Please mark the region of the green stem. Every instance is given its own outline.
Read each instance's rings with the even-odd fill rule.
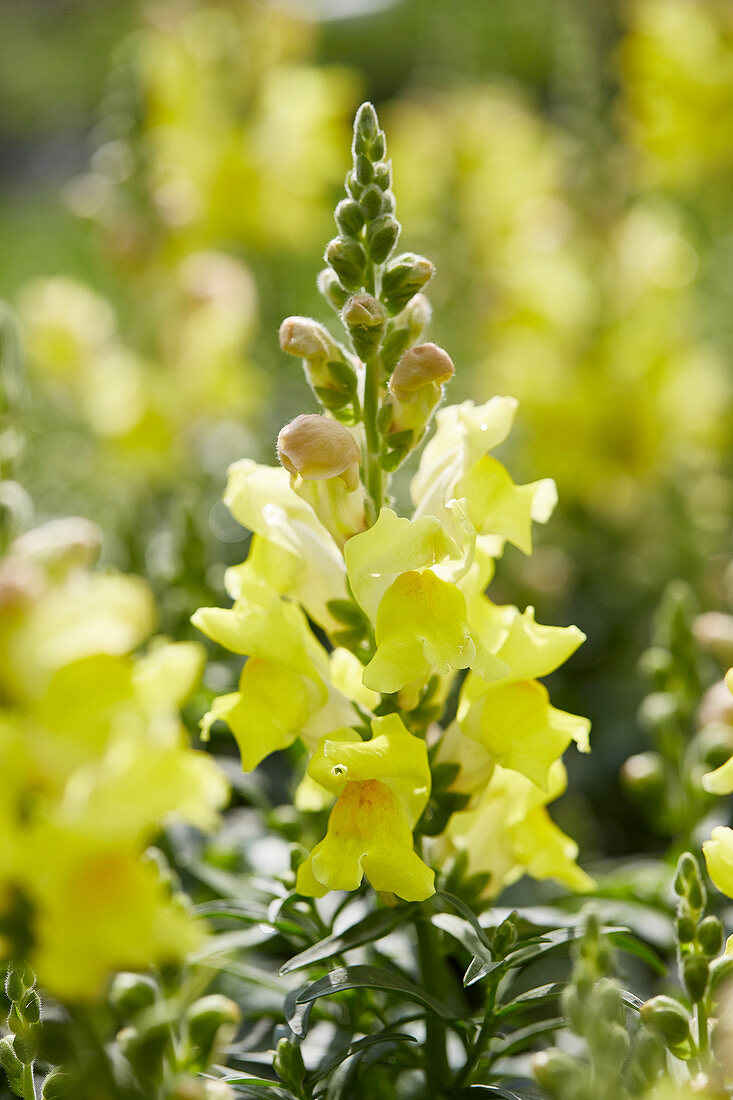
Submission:
[[[446,1035],[444,1023],[438,1016],[428,1011],[425,1015],[426,1036],[424,1050],[424,1064],[426,1080],[426,1095],[436,1100],[447,1095],[450,1074],[446,1049]],[[441,958],[436,931],[429,921],[419,919],[415,922],[417,935],[418,956],[423,987],[427,992],[441,995],[439,978],[441,967]]]
[[[24,1065],[23,1070],[22,1082],[23,1090],[23,1100],[36,1100],[33,1063]]]
[[[368,358],[366,364],[363,413],[366,438],[366,444],[364,460],[364,472],[366,488],[371,500],[374,511],[373,522],[377,518],[383,503],[383,472],[379,462],[381,443],[377,420],[378,416],[381,375],[381,361],[378,353]]]
[[[497,990],[503,970],[494,974],[487,990],[485,1011],[483,1019],[477,1035],[468,1055],[465,1063],[454,1080],[452,1088],[455,1092],[464,1085],[469,1083],[472,1072],[493,1036],[495,1028],[494,1017],[494,1012]]]
[[[698,1034],[698,1050],[702,1066],[705,1067],[707,1061],[708,1045],[708,1019],[706,1006],[703,1000],[698,1003],[696,1007],[697,1026]]]

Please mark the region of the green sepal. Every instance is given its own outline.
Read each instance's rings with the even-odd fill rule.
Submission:
[[[341,409],[348,405],[352,402],[353,398],[351,394],[342,392],[326,387],[317,386],[312,388],[314,393],[323,407],[330,410],[334,410]]]

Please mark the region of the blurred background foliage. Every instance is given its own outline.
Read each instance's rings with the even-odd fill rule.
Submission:
[[[308,405],[306,385],[276,342],[282,317],[321,309],[314,283],[347,163],[351,117],[362,97],[375,100],[390,143],[404,246],[436,261],[432,338],[449,350],[458,367],[451,400],[510,392],[522,401],[512,459],[518,480],[555,476],[561,504],[531,561],[510,550],[493,592],[498,602],[536,603],[541,621],[579,623],[590,639],[553,686],[559,705],[593,718],[594,753],[572,762],[570,789],[556,815],[589,857],[658,850],[666,844],[619,786],[620,765],[648,745],[634,715],[645,690],[635,664],[651,638],[653,613],[669,580],[685,577],[702,609],[731,609],[733,269],[733,10],[727,0],[458,0],[259,2],[252,0],[0,0],[0,293],[19,311],[32,393],[12,442],[19,478],[34,502],[37,520],[72,513],[94,518],[106,532],[106,561],[149,577],[159,598],[164,631],[190,637],[189,615],[200,604],[221,602],[223,569],[244,557],[247,537],[219,501],[227,464],[244,455],[271,461],[277,428]],[[210,692],[226,690],[236,668],[216,659],[207,673]]]

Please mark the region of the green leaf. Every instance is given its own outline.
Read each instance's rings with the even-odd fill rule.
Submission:
[[[513,1031],[506,1039],[505,1043],[492,1052],[492,1061],[499,1057],[507,1057],[527,1050],[536,1038],[542,1035],[554,1032],[566,1025],[563,1017],[555,1017],[549,1020],[541,1021]]]
[[[453,909],[469,923],[483,947],[491,954],[492,950],[491,943],[487,936],[476,915],[461,899],[450,893],[443,891],[437,891],[432,898],[432,902],[438,904],[444,904]]]
[[[294,999],[297,1007],[306,1006],[321,997],[357,988],[370,988],[399,993],[437,1015],[446,1020],[456,1020],[456,1014],[446,1005],[426,993],[422,988],[406,979],[397,976],[385,970],[370,966],[359,965],[337,968],[324,977],[311,984]]]
[[[287,1022],[292,1032],[297,1036],[301,1038],[305,1037],[308,1029],[309,1021],[313,1005],[312,1001],[305,1003],[298,1003],[298,997],[307,992],[311,987],[303,985],[289,992],[285,1000],[283,1010]]]
[[[626,929],[615,930],[611,929],[606,933],[614,944],[620,949],[639,958],[645,962],[660,976],[664,976],[667,972],[667,966],[658,954]]]
[[[325,1077],[348,1058],[372,1046],[385,1043],[402,1041],[417,1042],[416,1037],[408,1033],[393,1031],[386,1029],[381,1032],[350,1043],[348,1046],[326,1060],[307,1076],[306,1080],[312,1085]]]
[[[281,967],[279,974],[283,975],[300,968],[321,961],[374,941],[391,932],[415,909],[414,905],[382,910],[372,913],[343,932],[329,936],[294,956]]]
[[[560,995],[565,987],[564,983],[549,983],[524,992],[518,995],[507,1004],[498,1009],[495,1013],[495,1019],[503,1020],[543,1003],[550,1001]]]
[[[478,1084],[473,1084],[461,1090],[458,1096],[467,1100],[471,1100],[475,1097],[490,1096],[504,1100],[524,1100],[518,1094],[502,1086],[498,1086]]]
[[[277,1098],[277,1100],[296,1100],[292,1092],[268,1079],[249,1077],[226,1077],[217,1079],[231,1086],[238,1086],[237,1091],[246,1090],[259,1097],[264,1095]]]

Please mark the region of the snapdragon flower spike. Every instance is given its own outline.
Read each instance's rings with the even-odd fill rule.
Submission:
[[[550,478],[519,486],[491,452],[509,435],[518,403],[509,396],[439,408],[455,368],[449,354],[425,338],[431,308],[422,291],[433,273],[432,263],[411,253],[392,255],[398,234],[385,139],[372,106],[366,103],[358,112],[346,196],[335,210],[338,235],[325,250],[329,268],[319,276],[319,287],[337,311],[352,349],[347,352],[315,319],[292,317],[280,329],[282,349],[301,357],[324,414],[302,414],[280,432],[276,471],[244,460],[232,468],[225,498],[234,515],[255,533],[248,559],[225,575],[232,609],[203,609],[193,620],[211,637],[247,658],[238,691],[215,701],[203,727],[223,717],[239,741],[244,768],[300,739],[311,759],[295,798],[299,809],[323,809],[335,797],[326,834],[297,872],[297,891],[317,898],[331,889],[355,889],[365,876],[375,889],[417,901],[433,892],[434,874],[412,846],[415,828],[423,837],[422,856],[444,862],[466,850],[477,870],[489,873],[491,893],[525,872],[583,888],[590,881],[575,865],[576,846],[552,824],[545,806],[564,788],[562,755],[571,743],[588,749],[588,721],[553,708],[541,679],[567,660],[585,637],[578,629],[537,624],[533,610],[493,604],[485,593],[507,543],[532,553],[532,524],[548,520],[557,498]],[[435,425],[410,486],[412,514],[399,516],[389,495],[391,473],[419,447],[435,416]],[[343,416],[335,377],[344,366],[354,369],[353,421]],[[441,720],[456,677],[465,671],[456,717],[442,728]],[[432,786],[425,739],[430,730],[432,759],[455,778]],[[316,641],[309,622],[316,623],[327,642]]]

